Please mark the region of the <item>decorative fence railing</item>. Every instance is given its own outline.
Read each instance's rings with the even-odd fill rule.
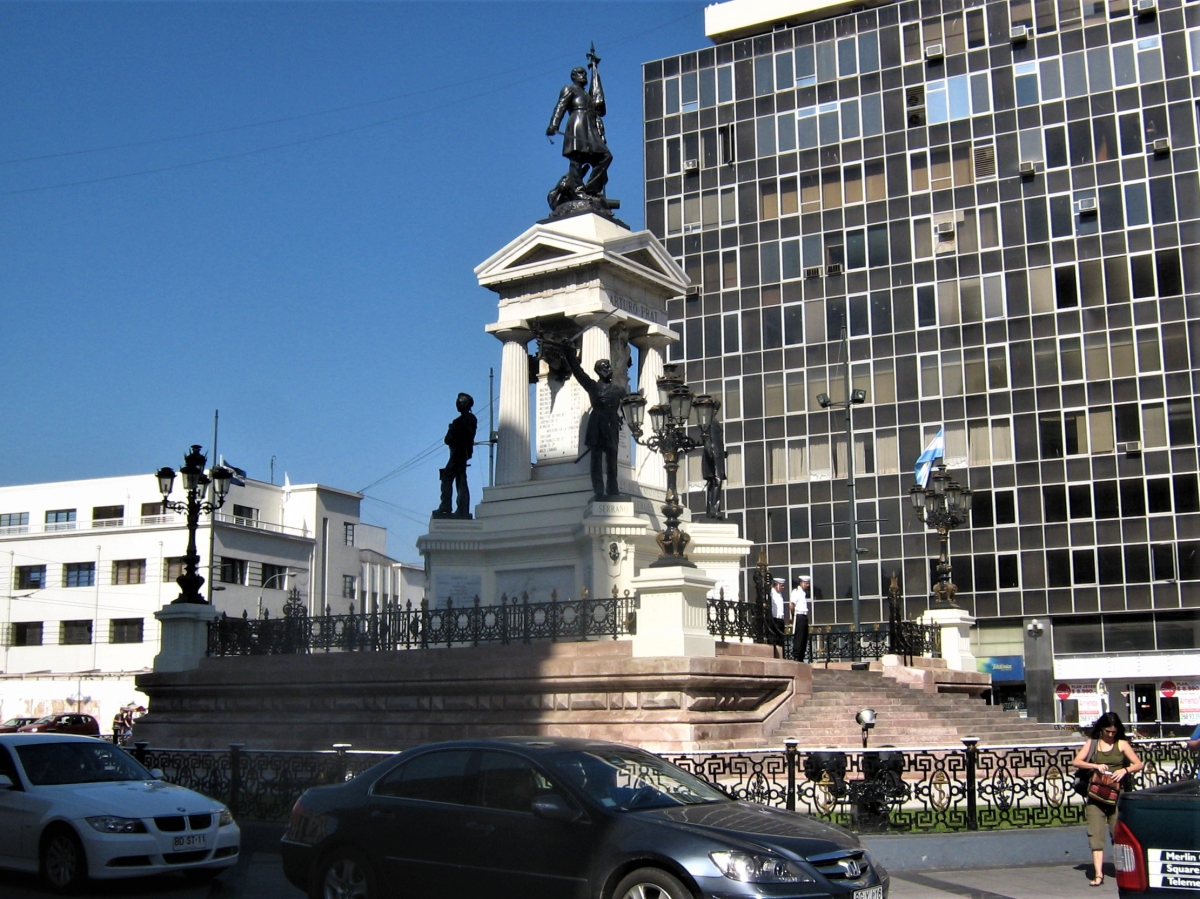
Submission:
[[[576,642],[612,638],[636,632],[636,598],[620,596],[529,602],[525,596],[515,601],[502,594],[499,605],[481,605],[478,596],[470,606],[430,608],[424,600],[420,605],[388,605],[376,612],[356,614],[352,603],[348,615],[334,615],[328,607],[325,615],[311,616],[292,608],[281,618],[222,617],[208,625],[208,656],[290,654],[339,651],[378,651],[474,645],[485,643]]]
[[[804,812],[860,831],[941,832],[1082,823],[1082,799],[1073,792],[1071,761],[1079,744],[980,747],[969,738],[959,747],[849,750],[803,749],[790,742],[784,748],[663,754],[665,758],[715,784],[735,798]],[[139,742],[132,753],[148,767],[162,769],[166,780],[194,789],[227,803],[236,818],[271,821],[285,821],[295,800],[310,786],[347,781],[392,753],[355,751],[345,744],[323,752],[247,750],[233,743],[228,750],[151,749]],[[1143,740],[1134,744],[1146,767],[1133,778],[1135,789],[1195,777],[1197,761],[1181,740]]]
[[[905,656],[941,656],[941,628],[908,621],[893,622],[868,624],[856,629],[846,625],[818,625],[810,628],[805,661],[816,663],[836,661],[851,661],[876,660],[889,653]],[[722,597],[707,600],[708,632],[723,642],[733,640],[769,643],[778,646],[783,658],[792,658],[793,648],[790,636],[783,633],[761,604]]]

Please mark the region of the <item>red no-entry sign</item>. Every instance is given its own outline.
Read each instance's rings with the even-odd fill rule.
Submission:
[[[1056,686],[1056,696],[1061,700],[1066,700],[1070,698],[1072,692],[1070,686],[1067,684],[1060,684]]]
[[[1162,682],[1160,689],[1161,691],[1161,695],[1165,698],[1170,698],[1174,696],[1176,692],[1176,684],[1172,681],[1168,680]]]

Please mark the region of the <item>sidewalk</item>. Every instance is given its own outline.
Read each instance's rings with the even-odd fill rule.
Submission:
[[[889,899],[957,899],[962,896],[971,899],[1068,899],[1117,895],[1117,888],[1110,865],[1103,887],[1097,889],[1089,888],[1087,878],[1089,865],[1021,866],[971,870],[917,872],[892,872]]]
[[[1012,829],[941,834],[902,834],[864,835],[860,838],[876,859],[890,872],[1035,866],[1091,864],[1085,826]]]

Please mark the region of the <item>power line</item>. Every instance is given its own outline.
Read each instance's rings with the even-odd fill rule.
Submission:
[[[479,97],[501,92],[536,79],[549,72],[550,61],[537,64],[537,71],[533,74],[487,90],[476,91],[469,95],[440,104],[356,126],[244,151],[124,173],[0,192],[0,196],[14,196],[133,178],[242,158],[338,137],[393,123],[417,116],[477,101]],[[0,160],[0,164],[12,164],[166,143],[298,120],[390,102],[474,83],[481,79],[469,79],[458,83],[390,97],[254,123],[171,137],[29,157]],[[614,43],[619,44],[669,26],[695,15],[695,10],[684,15],[623,38],[614,39]],[[573,57],[559,56],[554,59],[554,66],[560,65],[562,60]],[[516,73],[533,66],[521,66],[507,71]],[[490,73],[488,81],[496,76]]]

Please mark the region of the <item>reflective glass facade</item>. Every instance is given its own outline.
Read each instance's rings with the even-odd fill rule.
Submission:
[[[1200,196],[1196,143],[1200,70],[1200,2],[970,2],[922,0],[839,15],[649,63],[644,68],[646,220],[696,285],[668,311],[683,340],[670,351],[693,387],[721,397],[729,452],[727,508],[778,573],[813,572],[815,624],[851,621],[845,470],[856,466],[863,622],[886,620],[884,596],[892,572],[898,575],[912,617],[926,608],[937,538],[914,517],[907,495],[916,458],[944,424],[947,463],[956,479],[977,492],[972,519],[950,536],[959,603],[982,619],[1200,608],[1200,486],[1197,479],[1197,386],[1200,382]],[[853,387],[867,391],[867,404],[855,407],[853,447],[846,447],[844,412],[819,409],[818,393],[842,400],[841,328],[848,329]],[[690,508],[704,512],[699,465],[688,476]]]

